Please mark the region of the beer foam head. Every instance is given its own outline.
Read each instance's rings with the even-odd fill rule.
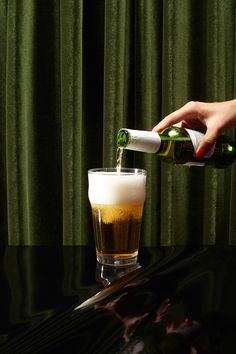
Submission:
[[[95,204],[108,204],[112,205],[116,204],[137,203],[142,203],[145,201],[146,193],[146,174],[144,173],[111,172],[101,172],[97,171],[88,174],[89,182],[89,191],[88,191],[90,203]]]

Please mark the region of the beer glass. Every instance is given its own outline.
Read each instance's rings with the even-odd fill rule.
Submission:
[[[146,171],[141,169],[131,168],[121,168],[119,171],[115,168],[98,168],[88,170],[88,180],[89,184],[88,195],[91,206],[96,252],[97,261],[102,264],[118,266],[132,265],[137,263],[143,208],[146,196]]]

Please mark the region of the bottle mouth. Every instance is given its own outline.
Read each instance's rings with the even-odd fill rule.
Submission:
[[[117,145],[120,147],[125,147],[127,146],[129,142],[130,136],[129,132],[125,129],[120,129],[117,136]]]

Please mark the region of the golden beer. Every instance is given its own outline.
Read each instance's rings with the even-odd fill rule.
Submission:
[[[90,172],[89,179],[89,199],[91,204],[93,224],[97,259],[101,264],[124,265],[133,264],[137,262],[138,251],[140,240],[140,233],[142,221],[142,216],[146,193],[146,171],[135,169],[123,169],[118,173],[112,169],[106,169],[106,173],[102,174],[100,169],[100,173]]]

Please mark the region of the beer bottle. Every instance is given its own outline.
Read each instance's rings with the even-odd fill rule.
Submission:
[[[236,146],[229,136],[225,135],[221,135],[210,152],[205,157],[200,159],[196,157],[195,153],[198,147],[200,141],[203,136],[203,133],[190,129],[181,128],[174,126],[172,126],[159,133],[151,131],[133,130],[124,128],[120,129],[117,135],[117,146],[120,148],[150,153],[156,153],[163,161],[172,162],[175,164],[180,164],[192,166],[198,166],[211,165],[218,168],[223,168],[233,163],[236,156]]]

